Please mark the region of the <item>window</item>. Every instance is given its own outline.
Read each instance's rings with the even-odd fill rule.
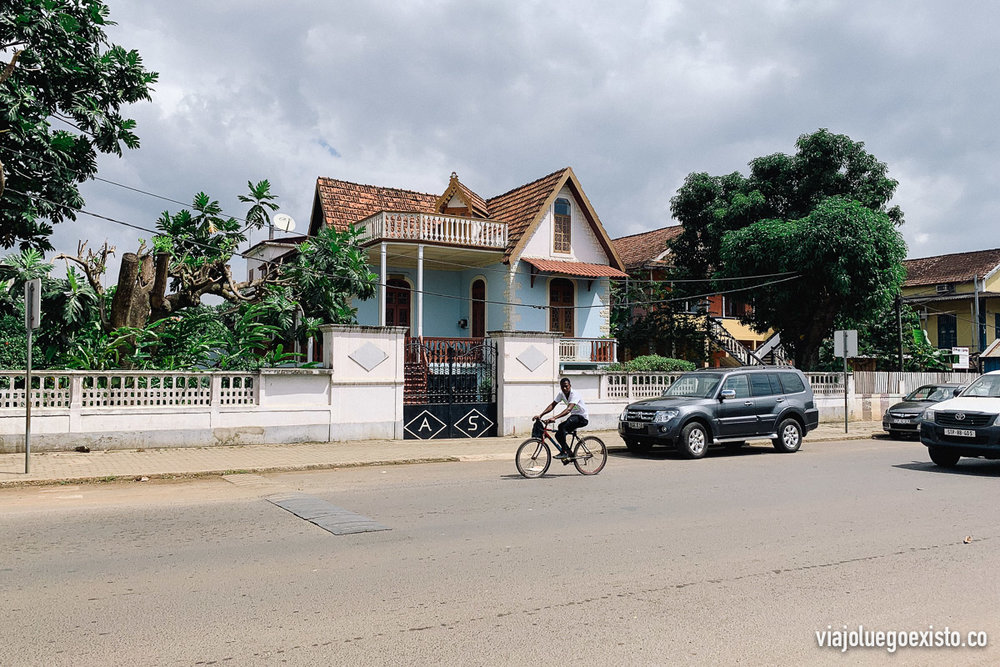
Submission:
[[[957,345],[957,327],[955,314],[939,314],[937,318],[938,338],[938,349],[949,349]]]
[[[779,373],[778,375],[783,392],[787,394],[801,392],[805,390],[804,384],[799,376],[794,373]]]
[[[723,385],[722,390],[735,390],[735,398],[747,398],[750,394],[747,375],[733,375],[727,378]]]
[[[750,374],[751,393],[755,396],[769,396],[779,392],[773,390],[771,385],[770,374],[760,373]]]
[[[561,198],[556,200],[554,209],[554,241],[553,248],[554,252],[567,253],[571,252],[571,210],[569,201]]]

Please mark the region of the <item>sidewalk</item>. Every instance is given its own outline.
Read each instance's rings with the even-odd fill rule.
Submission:
[[[24,473],[25,453],[0,454],[0,487],[67,482],[92,482],[122,479],[185,477],[251,472],[289,471],[364,466],[454,461],[513,460],[516,448],[527,435],[492,438],[433,440],[381,440],[333,443],[316,443],[151,449],[147,450],[96,450],[88,453],[70,452],[31,453],[29,474]],[[851,422],[845,435],[844,424],[824,423],[807,435],[802,446],[808,448],[811,443],[847,439],[867,439],[884,433],[879,422]],[[610,451],[625,451],[624,444],[615,431],[591,432],[603,439]]]

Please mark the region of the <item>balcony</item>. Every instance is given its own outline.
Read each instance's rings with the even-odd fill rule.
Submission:
[[[617,340],[604,338],[564,338],[559,341],[559,356],[561,364],[576,364],[599,365],[608,364],[617,360]]]
[[[505,249],[507,244],[507,226],[506,222],[443,215],[408,212],[379,212],[358,222],[354,226],[362,230],[360,241],[362,245],[382,241],[407,241],[433,243],[453,246],[488,249]]]

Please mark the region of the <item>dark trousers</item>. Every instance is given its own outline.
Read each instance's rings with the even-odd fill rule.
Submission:
[[[562,450],[566,452],[566,443],[567,433],[586,426],[590,421],[578,415],[571,415],[559,424],[555,436]]]

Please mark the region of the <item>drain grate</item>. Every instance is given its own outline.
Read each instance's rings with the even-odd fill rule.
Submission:
[[[333,505],[321,499],[298,493],[287,493],[268,496],[266,500],[279,507],[336,535],[340,535],[391,530],[369,518]]]

